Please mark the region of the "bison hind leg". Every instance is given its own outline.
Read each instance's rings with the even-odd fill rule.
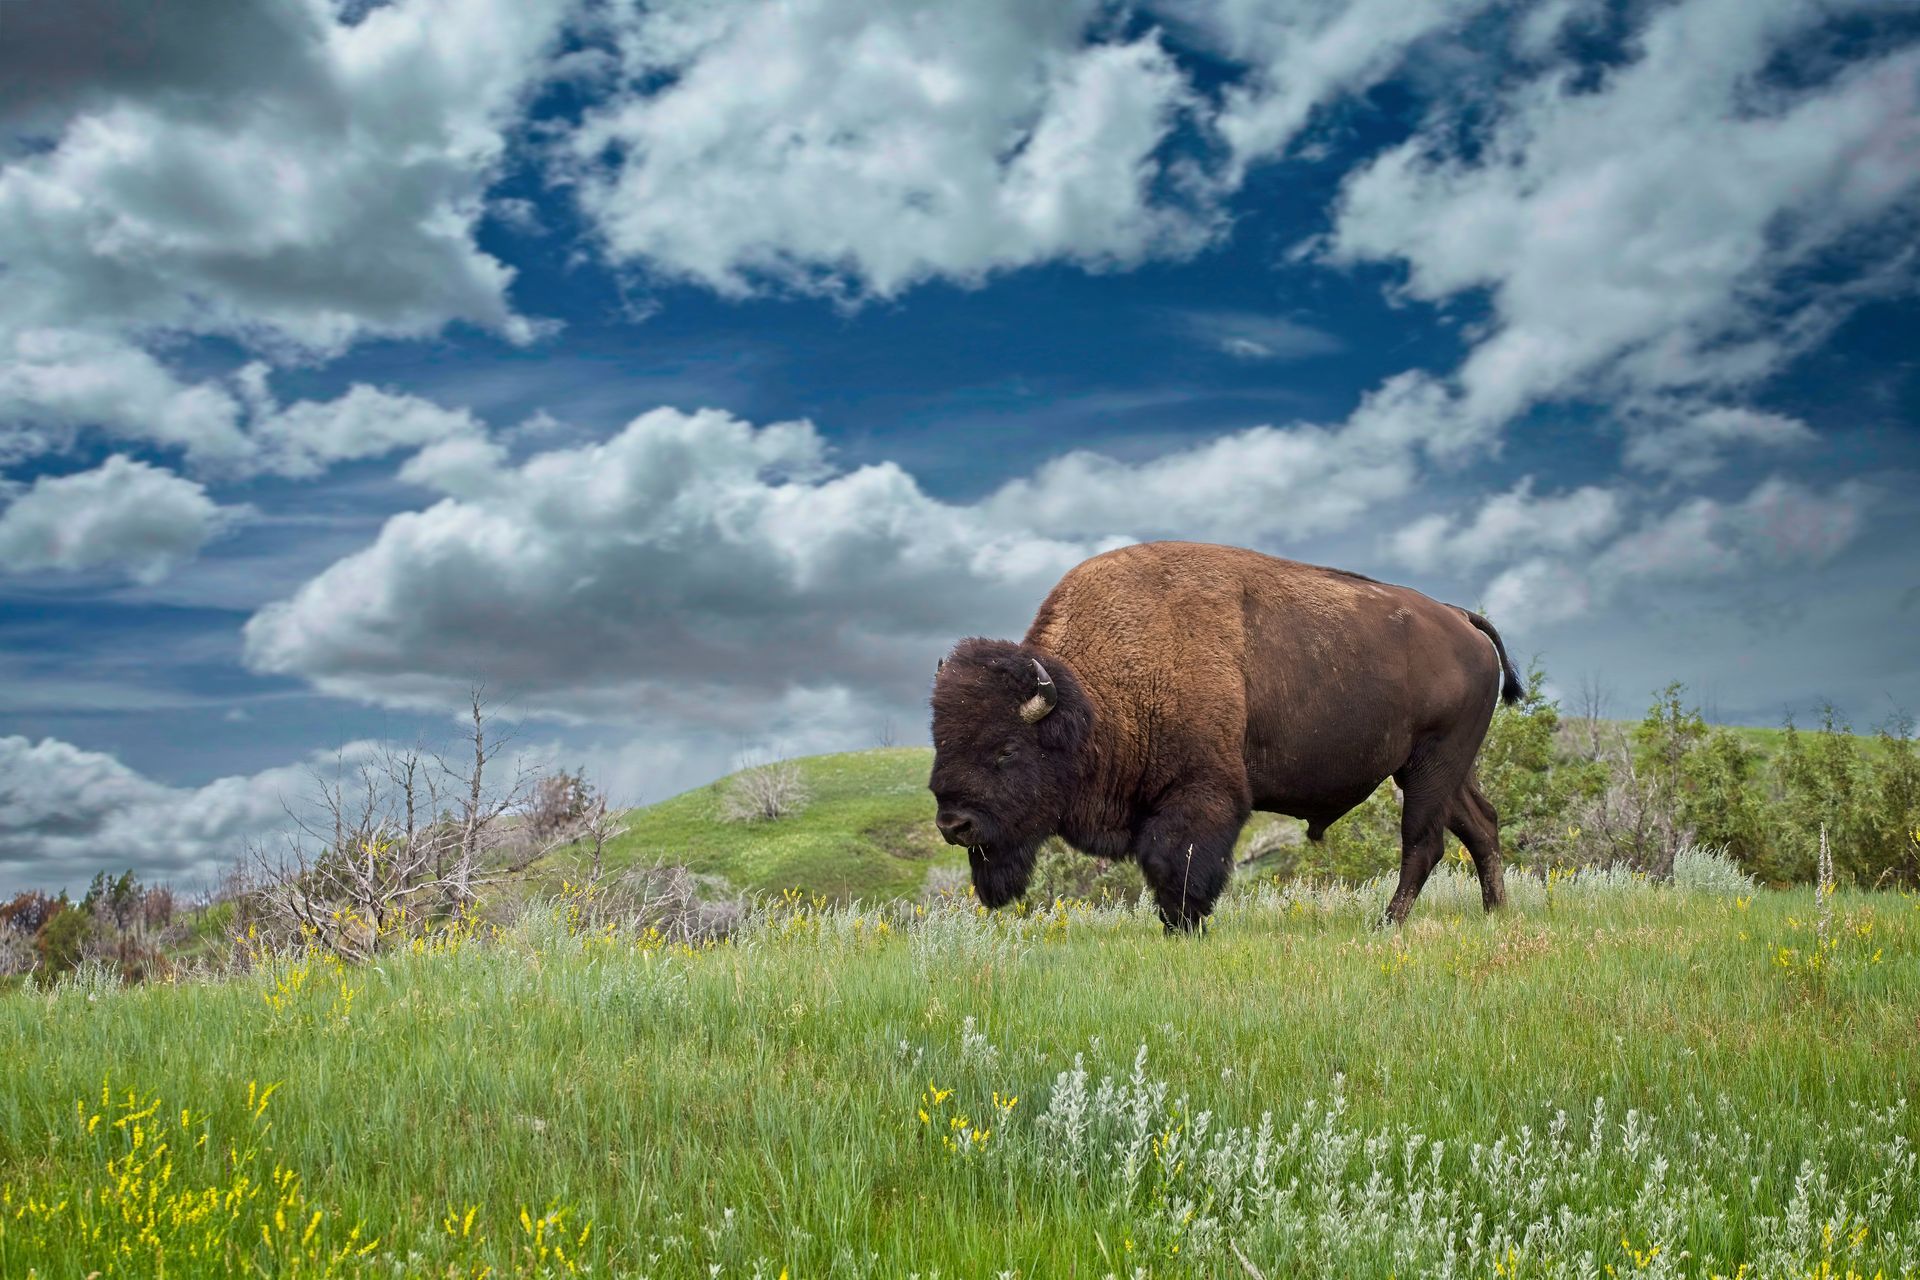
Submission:
[[[1461,842],[1473,859],[1482,891],[1484,909],[1490,913],[1506,904],[1503,864],[1499,838],[1499,819],[1497,811],[1480,790],[1474,780],[1469,777],[1454,798],[1448,817],[1448,828]]]

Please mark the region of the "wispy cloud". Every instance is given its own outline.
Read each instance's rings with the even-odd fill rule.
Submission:
[[[1345,344],[1331,333],[1285,316],[1238,310],[1181,310],[1167,313],[1175,330],[1192,340],[1240,360],[1255,361],[1298,361],[1341,351]]]

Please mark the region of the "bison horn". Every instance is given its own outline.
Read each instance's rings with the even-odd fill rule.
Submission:
[[[1057,690],[1044,665],[1037,659],[1031,659],[1037,681],[1037,692],[1019,708],[1020,719],[1029,724],[1035,723],[1055,709],[1058,698]]]

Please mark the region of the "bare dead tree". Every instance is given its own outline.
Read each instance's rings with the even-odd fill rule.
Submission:
[[[1670,877],[1675,852],[1690,840],[1692,833],[1680,826],[1672,799],[1637,761],[1626,734],[1618,732],[1599,738],[1598,758],[1606,764],[1608,781],[1604,789],[1577,807],[1574,816],[1580,844],[1586,848],[1585,860],[1600,863],[1622,862],[1658,877]]]
[[[1581,735],[1585,740],[1587,759],[1594,761],[1601,759],[1604,753],[1603,732],[1606,712],[1611,701],[1610,692],[1596,673],[1587,673],[1582,676],[1578,694],[1576,719],[1579,723]]]
[[[486,887],[517,877],[580,834],[574,827],[533,838],[511,818],[526,811],[538,772],[523,762],[503,787],[492,778],[507,736],[493,732],[487,707],[478,691],[470,698],[468,727],[458,761],[418,749],[390,750],[353,768],[340,767],[333,777],[315,774],[313,810],[289,812],[293,824],[281,848],[250,850],[250,868],[258,889],[251,896],[265,920],[347,958],[361,959],[434,917],[453,918],[470,909]],[[616,834],[601,815],[600,844]]]
[[[19,930],[0,927],[0,978],[4,978],[29,973],[37,966],[38,958],[31,935]]]
[[[590,883],[597,885],[602,878],[604,849],[608,842],[625,834],[629,828],[619,824],[611,813],[604,794],[595,797],[594,807],[586,817],[582,835],[590,851]]]
[[[459,771],[443,759],[437,761],[441,773],[457,785],[464,780],[465,792],[462,801],[460,836],[452,866],[445,877],[447,906],[457,910],[473,899],[473,881],[479,857],[482,836],[511,802],[511,796],[495,796],[490,804],[485,791],[485,770],[501,748],[500,741],[489,745],[487,714],[481,689],[470,693],[468,742],[472,745],[471,764],[462,780]]]
[[[883,748],[891,748],[897,745],[898,740],[895,720],[890,716],[883,719],[879,736],[879,746]]]

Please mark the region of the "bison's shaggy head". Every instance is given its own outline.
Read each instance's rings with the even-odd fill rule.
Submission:
[[[947,842],[967,847],[977,897],[988,907],[1002,906],[1026,890],[1040,844],[1057,829],[1080,775],[1093,712],[1080,686],[1061,660],[1010,642],[973,639],[962,642],[937,670],[932,697],[932,736],[936,752],[929,785],[939,806],[935,821]]]

